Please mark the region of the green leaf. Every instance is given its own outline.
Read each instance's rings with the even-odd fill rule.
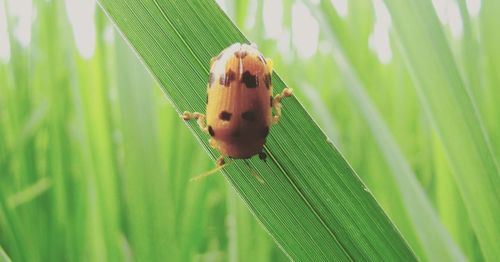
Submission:
[[[428,197],[418,181],[406,158],[402,153],[381,116],[366,91],[364,85],[370,84],[360,78],[357,70],[352,64],[355,60],[352,56],[348,58],[348,54],[345,50],[355,37],[340,33],[348,31],[343,24],[330,3],[322,2],[321,6],[308,5],[319,21],[329,41],[335,45],[334,58],[339,67],[346,82],[346,89],[364,117],[379,147],[381,152],[389,166],[397,185],[403,202],[418,239],[418,243],[413,243],[422,247],[424,253],[418,257],[432,261],[464,261],[465,257],[458,246],[454,242],[442,224],[437,213]],[[412,246],[416,252],[416,247]]]
[[[490,143],[477,107],[476,102],[471,94],[479,86],[468,86],[465,82],[455,61],[439,21],[433,9],[431,1],[393,0],[386,1],[393,20],[399,43],[400,50],[405,59],[418,92],[421,103],[434,125],[438,135],[444,146],[445,153],[449,161],[457,184],[464,202],[474,230],[478,237],[482,252],[487,260],[493,261],[500,257],[500,250],[498,246],[500,239],[500,225],[498,221],[500,206],[500,174],[497,162],[492,152]]]
[[[248,161],[250,168],[240,159],[224,168],[223,172],[254,214],[290,258],[301,261],[310,260],[316,261],[337,259],[342,260],[416,260],[415,256],[397,230],[387,217],[352,169],[295,98],[284,100],[284,116],[279,124],[272,128],[265,150],[269,157],[266,163],[255,158]],[[178,112],[185,111],[203,111],[205,107],[206,83],[208,75],[208,61],[233,42],[249,42],[212,1],[170,1],[100,0],[101,7],[105,10],[157,80]],[[195,122],[186,123],[214,159],[219,154],[208,147],[208,137],[199,130]],[[278,93],[286,86],[276,73],[273,77],[274,88]],[[251,174],[254,169],[266,183],[261,185]]]

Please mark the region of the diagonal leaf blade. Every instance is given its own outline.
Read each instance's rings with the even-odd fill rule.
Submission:
[[[500,225],[497,221],[497,212],[500,208],[500,171],[476,104],[471,91],[476,86],[468,86],[455,61],[437,16],[434,12],[431,1],[386,0],[399,41],[399,47],[409,69],[418,92],[421,103],[431,119],[442,142],[449,162],[475,232],[478,237],[483,254],[487,260],[494,261],[500,256],[500,251],[497,247],[500,237]]]
[[[415,256],[402,237],[348,164],[323,133],[296,99],[292,98],[284,102],[284,117],[278,126],[273,127],[266,145],[268,161],[264,162],[253,159],[248,161],[250,168],[242,161],[235,161],[222,171],[257,218],[291,259],[322,261],[334,258],[341,260],[415,260]],[[225,47],[234,42],[247,42],[247,40],[212,1],[166,1],[100,0],[101,7],[105,10],[157,80],[161,83],[162,88],[178,111],[190,110],[203,111],[205,106],[205,87],[208,74],[208,61]],[[219,154],[209,148],[206,136],[199,131],[194,122],[187,124],[213,158]],[[275,73],[273,81],[276,90],[281,92],[285,85]],[[266,181],[263,186],[250,174],[254,169]]]
[[[452,239],[442,224],[430,200],[416,178],[415,174],[408,163],[372,101],[365,90],[368,81],[362,81],[359,70],[350,63],[354,60],[345,50],[352,39],[342,34],[342,32],[349,32],[342,24],[340,19],[330,3],[323,2],[319,7],[308,2],[308,5],[322,25],[328,38],[336,47],[333,52],[334,57],[347,83],[347,89],[353,101],[357,104],[378,144],[380,149],[392,172],[410,218],[411,222],[414,226],[418,239],[418,243],[410,243],[415,251],[419,255],[414,245],[421,245],[425,254],[421,258],[427,258],[432,261],[465,261],[465,257],[462,252]]]

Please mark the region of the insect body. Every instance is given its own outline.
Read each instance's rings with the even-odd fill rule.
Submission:
[[[217,162],[219,166],[223,165],[225,156],[237,159],[249,158],[258,153],[261,159],[265,159],[265,155],[262,150],[271,125],[277,123],[281,115],[281,99],[292,94],[292,89],[285,88],[281,94],[273,98],[271,78],[272,72],[272,61],[265,58],[254,46],[245,44],[235,43],[224,50],[216,57],[212,58],[207,90],[207,103],[206,116],[197,112],[193,113],[183,112],[183,119],[188,120],[193,118],[198,120],[199,127],[211,136],[210,145],[219,151],[221,155]],[[275,115],[271,114],[274,107]]]

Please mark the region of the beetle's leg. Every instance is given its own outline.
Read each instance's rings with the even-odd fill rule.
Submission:
[[[288,97],[292,95],[292,89],[290,88],[284,88],[282,92],[273,99],[273,106],[275,110],[275,116],[274,114],[272,123],[275,124],[278,122],[281,116],[281,106],[282,108],[281,100],[286,97]]]
[[[190,181],[196,181],[200,179],[211,175],[216,173],[222,169],[225,166],[224,155],[222,155],[217,159],[216,163],[216,167],[209,171],[205,173],[199,175],[190,179]]]
[[[218,150],[218,146],[216,141],[214,140],[216,139],[210,138],[209,141],[209,145],[213,148]]]
[[[222,152],[221,151],[218,144],[216,140],[212,138],[210,138],[209,141],[210,146],[220,152]],[[225,155],[224,154],[220,154],[222,155],[216,160],[216,164],[217,166],[221,166],[225,164],[224,157],[225,159]]]
[[[232,163],[231,162],[233,161],[228,161],[230,162],[226,163],[224,159],[227,156],[223,154],[222,153],[216,161],[216,167],[211,170],[207,172],[197,176],[190,179],[190,181],[195,181],[207,176],[211,175],[216,173],[226,166],[226,164]],[[219,146],[216,140],[212,138],[208,140],[210,141],[209,142],[210,146],[219,151],[220,151]]]
[[[216,161],[216,165],[219,167],[224,165],[225,163],[225,159],[224,161],[225,156],[223,155],[221,155]]]
[[[259,182],[262,184],[265,184],[265,182],[261,176],[257,173],[255,169],[251,167],[249,163],[248,164],[247,160],[244,160],[244,162],[250,170],[251,173],[257,180]],[[260,154],[259,155],[260,157]]]
[[[262,152],[259,153],[259,158],[264,161],[265,161],[267,157],[266,153],[262,151]]]
[[[183,119],[185,120],[196,119],[198,124],[200,128],[203,132],[208,133],[208,131],[205,120],[205,115],[197,112],[192,113],[187,111],[185,111],[182,115]]]

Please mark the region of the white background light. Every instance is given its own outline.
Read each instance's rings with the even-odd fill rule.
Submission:
[[[1,0],[0,1],[0,61],[6,63],[9,61],[10,57],[10,47],[9,38],[7,30],[7,17],[5,7],[5,3]]]
[[[443,25],[447,25],[451,31],[453,37],[458,38],[462,36],[463,30],[463,25],[459,7],[455,0],[432,0],[437,16],[438,15],[439,19]]]
[[[10,0],[6,3],[9,9],[8,12],[10,16],[14,22],[13,27],[13,34],[15,39],[19,42],[21,46],[25,48],[29,46],[31,39],[31,26],[36,16],[36,11],[34,8],[31,0]]]
[[[374,7],[375,13],[375,20],[373,32],[369,35],[369,47],[376,53],[378,58],[381,63],[386,64],[390,63],[392,59],[392,49],[391,51],[389,32],[391,25],[391,18],[387,8],[384,3],[380,0],[373,0]]]
[[[84,58],[90,58],[94,53],[96,43],[96,33],[94,17],[96,4],[95,0],[65,0],[66,9],[69,20],[73,30],[73,35],[75,40],[76,46],[80,54]]]
[[[292,7],[292,41],[293,45],[297,50],[300,57],[305,58],[310,58],[316,53],[317,49],[319,34],[319,27],[318,23],[304,4],[300,2],[296,2]]]
[[[467,7],[469,15],[472,17],[476,17],[479,15],[481,8],[481,0],[466,0]]]
[[[348,5],[347,0],[330,0],[331,3],[334,7],[340,17],[346,17],[348,14]]]

